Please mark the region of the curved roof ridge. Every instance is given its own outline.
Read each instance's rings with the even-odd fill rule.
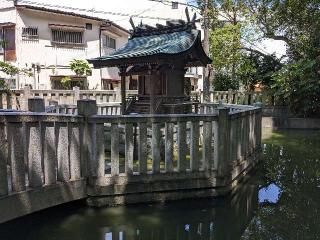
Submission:
[[[157,35],[153,35],[137,37],[130,39],[126,45],[109,55],[87,60],[91,63],[96,67],[107,66],[116,66],[136,63],[140,63],[155,62],[159,61],[159,57],[169,57],[175,55],[181,55],[192,50],[190,49],[194,48],[199,51],[199,47],[202,48],[201,43],[201,35],[200,30],[192,29],[187,31],[181,31]],[[204,62],[208,63],[212,61],[204,54],[196,55],[198,61],[204,63]]]

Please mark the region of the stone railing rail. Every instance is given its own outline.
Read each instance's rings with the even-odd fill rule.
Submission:
[[[77,101],[83,99],[89,99],[96,100],[97,104],[102,103],[121,102],[121,97],[120,90],[79,90],[77,87],[72,90],[31,90],[28,86],[21,90],[13,90],[9,93],[5,91],[0,91],[0,109],[8,109],[25,110],[27,109],[26,105],[29,98],[39,97],[45,99],[45,105],[49,106],[51,102],[55,102],[59,105],[76,105]],[[210,102],[215,103],[221,101],[227,104],[232,104],[253,105],[254,103],[261,102],[264,107],[281,106],[285,106],[282,100],[267,92],[225,91],[212,91],[210,94]],[[199,100],[203,103],[203,92],[193,91],[191,95],[192,100]],[[127,97],[137,96],[138,92],[135,90],[126,90]]]
[[[252,91],[211,91],[210,94],[210,102],[213,103],[217,103],[221,101],[227,104],[249,105],[253,105],[258,102],[263,104],[263,106],[285,106],[284,102],[278,97],[277,97],[273,94],[267,91],[258,92]],[[198,96],[198,99],[199,97],[201,103],[203,103],[203,92],[192,92],[191,95],[194,96]]]
[[[9,92],[4,91],[0,91],[0,109],[6,109],[27,110],[27,99],[32,98],[39,97],[45,100],[45,105],[48,106],[53,102],[55,102],[60,105],[76,105],[78,100],[85,99],[89,99],[96,100],[97,103],[104,103],[119,102],[121,99],[120,89],[118,90],[80,90],[76,87],[72,90],[32,90],[28,87],[23,88],[25,89],[19,90],[12,90]],[[137,95],[137,90],[127,90],[126,92],[128,97]]]
[[[17,217],[59,204],[86,198],[88,203],[93,206],[196,197],[224,195],[231,191],[236,180],[256,163],[261,145],[261,109],[257,107],[244,108],[230,111],[227,107],[217,108],[214,114],[143,115],[129,115],[119,116],[97,115],[97,106],[94,100],[79,100],[77,108],[77,115],[22,112],[0,113],[0,223]],[[43,111],[44,107],[39,108],[38,99],[35,99],[28,104],[30,110]]]
[[[220,107],[227,107],[231,113],[236,111],[247,110],[256,107],[262,107],[262,104],[258,102],[254,104],[254,106],[247,105],[225,104],[221,101],[218,103],[205,103],[191,102],[171,104],[163,104],[162,108],[171,108],[173,113],[177,107],[181,109],[181,107],[188,108],[188,113],[199,113],[204,114],[213,113],[217,113],[217,109]],[[113,103],[103,103],[97,104],[97,115],[121,115],[121,102],[115,102]],[[53,104],[45,107],[45,112],[48,113],[76,114],[77,114],[77,105],[69,105],[65,104],[63,105],[59,105]]]
[[[116,102],[112,102],[110,103],[101,103],[97,104],[97,114],[100,115],[120,115],[121,113],[121,103]],[[45,113],[73,114],[77,115],[78,113],[77,109],[77,105],[70,104],[66,104],[60,105],[53,104],[46,107],[45,108]]]

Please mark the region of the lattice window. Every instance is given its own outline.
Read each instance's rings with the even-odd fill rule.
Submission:
[[[116,49],[116,39],[113,38],[109,36],[106,36],[105,46],[103,46],[109,48],[113,49]]]
[[[52,29],[52,41],[53,43],[64,44],[83,44],[83,32],[72,31],[58,30]]]
[[[36,27],[23,27],[22,30],[22,39],[25,40],[38,40],[39,38],[38,32],[38,28]]]

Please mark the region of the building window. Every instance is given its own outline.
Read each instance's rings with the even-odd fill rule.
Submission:
[[[57,75],[53,75],[51,76],[50,77],[51,83],[51,87],[52,89],[61,90],[71,90],[75,87],[79,87],[81,89],[79,90],[84,90],[88,89],[87,78],[86,76],[73,76]],[[67,84],[62,84],[61,80],[65,77],[69,77],[71,79],[69,83]]]
[[[62,44],[83,44],[83,32],[72,31],[58,30],[52,29],[52,41],[53,43]]]
[[[177,2],[172,2],[172,9],[178,9],[179,3]]]
[[[22,30],[22,40],[38,40],[39,38],[38,32],[38,28],[36,27],[23,27]]]
[[[3,29],[0,29],[0,54],[3,54],[4,50],[4,49],[5,40],[4,42],[3,31],[4,33]]]
[[[15,28],[2,28],[4,29],[0,29],[1,34],[0,35],[0,53],[5,55],[4,60],[7,61],[16,61],[16,55],[15,36]]]
[[[86,23],[86,29],[88,30],[92,30],[92,24],[90,23]]]
[[[116,39],[113,38],[109,36],[106,36],[106,40],[105,45],[104,47],[114,49],[116,49]]]

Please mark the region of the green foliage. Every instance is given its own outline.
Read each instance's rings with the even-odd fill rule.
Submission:
[[[71,78],[68,76],[66,76],[61,79],[61,84],[64,89],[66,89],[66,90],[71,88]]]
[[[7,62],[4,62],[0,61],[0,72],[2,72],[8,75],[13,76],[17,74],[21,74],[25,75],[29,77],[33,76],[32,71],[31,69],[26,67],[27,68],[20,68],[16,67],[11,64]]]
[[[231,73],[233,67],[238,64],[238,63],[241,58],[241,54],[239,50],[242,45],[240,41],[241,36],[240,32],[240,28],[241,28],[240,24],[235,25],[227,24],[220,28],[217,28],[211,32],[210,39],[210,54],[214,57],[214,61],[213,66],[218,71],[224,70]]]
[[[239,78],[241,82],[248,90],[253,89],[255,85],[259,83],[263,85],[266,90],[270,89],[274,82],[273,74],[280,69],[281,69],[282,65],[277,61],[275,56],[262,56],[259,54],[252,53],[242,58],[240,64],[239,69],[237,73]]]
[[[227,74],[221,73],[216,73],[214,78],[214,82],[213,83],[215,91],[220,91],[237,90],[239,87],[238,83],[237,81],[233,81],[231,77]]]
[[[14,76],[18,74],[22,74],[28,76],[32,76],[32,72],[31,69],[25,68],[20,68],[16,67],[11,64],[7,62],[4,62],[0,61],[0,72],[6,73],[5,74],[10,76]],[[0,80],[0,89],[8,91],[9,89],[9,88],[4,80]]]
[[[301,59],[301,60],[290,63],[286,65],[279,71],[273,75],[274,81],[272,88],[277,96],[279,96],[286,100],[292,112],[297,115],[305,117],[309,116],[320,117],[320,75],[316,70],[317,62],[314,60],[305,60]]]
[[[245,0],[248,8],[254,17],[251,19],[260,29],[264,37],[278,40],[282,40],[286,42],[289,48],[288,55],[289,53],[290,58],[295,59],[303,58],[309,55],[319,54],[319,47],[320,15],[320,2],[313,0],[266,0],[262,1],[252,0]]]
[[[0,79],[0,91],[5,91],[5,92],[10,90],[8,86],[4,80]]]
[[[213,85],[215,90],[220,91],[226,91],[230,89],[235,90],[239,88],[239,84],[237,71],[239,70],[239,64],[242,57],[242,53],[238,50],[242,47],[241,40],[240,24],[233,25],[231,24],[226,24],[221,27],[217,28],[211,32],[210,39],[210,54],[214,57],[213,67],[215,71],[214,74],[214,80]]]
[[[0,61],[0,71],[3,72],[8,75],[13,76],[19,73],[20,71],[20,69],[16,67],[9,63]]]
[[[256,27],[252,24],[250,12],[246,6],[244,1],[240,0],[215,1],[214,3],[210,12],[210,16],[217,14],[213,19],[223,19],[223,21],[211,21],[212,30],[210,36],[210,54],[213,59],[214,79],[213,85],[216,90],[228,89],[237,89],[241,84],[247,89],[252,89],[255,84],[263,82],[269,84],[271,76],[275,68],[275,63],[279,63],[273,55],[269,56],[257,50],[249,47],[251,42],[256,40],[259,35],[256,31]],[[267,81],[267,75],[269,79]]]
[[[86,76],[91,75],[92,71],[90,65],[89,67],[89,63],[85,60],[79,60],[75,59],[70,62],[70,67],[73,72],[76,72],[74,73],[79,76],[88,75]]]
[[[251,222],[244,233],[242,240],[249,239],[269,240],[274,239],[318,239],[320,232],[319,226],[320,222],[319,214],[320,208],[319,202],[320,166],[319,156],[320,152],[319,146],[320,142],[319,137],[319,131],[299,132],[283,131],[272,135],[272,137],[264,141],[266,145],[264,149],[263,159],[261,166],[264,178],[260,179],[259,186],[267,186],[272,183],[279,187],[280,191],[279,198],[276,203],[270,203],[267,201],[260,204],[259,208]]]
[[[285,102],[296,115],[308,117],[320,115],[319,99],[320,59],[320,2],[313,0],[218,0],[209,2],[209,13],[211,30],[210,37],[210,54],[213,61],[213,67],[214,89],[219,90],[230,88],[241,84],[247,89],[251,89],[258,83],[262,83],[265,89],[273,91],[277,97]],[[287,48],[286,56],[280,61],[276,56],[267,54],[256,47],[258,41],[263,39],[283,40],[286,44]],[[199,5],[203,11],[203,3]]]
[[[0,40],[0,45],[2,48],[6,47],[7,44],[9,42],[5,40]]]

